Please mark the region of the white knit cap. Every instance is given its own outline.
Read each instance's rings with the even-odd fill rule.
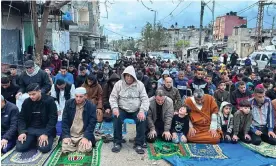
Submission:
[[[2,94],[1,96],[1,100],[4,100],[4,98]]]
[[[75,94],[78,94],[83,95],[87,93],[85,88],[84,87],[80,87],[75,89]]]

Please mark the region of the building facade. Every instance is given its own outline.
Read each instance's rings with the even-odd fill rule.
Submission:
[[[230,12],[223,16],[217,17],[214,23],[213,35],[215,40],[223,41],[227,41],[228,37],[231,36],[233,31],[234,27],[242,25],[246,25],[247,24],[247,20],[242,17],[239,16],[238,17],[236,12]]]

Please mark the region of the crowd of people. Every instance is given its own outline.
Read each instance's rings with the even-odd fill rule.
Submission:
[[[133,58],[123,57],[112,66],[102,60],[97,65],[92,57],[84,47],[79,54],[73,55],[70,51],[63,57],[53,51],[43,56],[42,65],[38,66],[33,60],[27,59],[24,65],[25,69],[21,75],[17,75],[17,66],[10,65],[10,75],[1,78],[1,149],[4,154],[15,146],[17,151],[24,152],[35,146],[43,153],[50,152],[55,136],[61,134],[62,152],[90,152],[95,145],[96,141],[94,133],[97,129],[96,124],[104,121],[113,122],[114,135],[112,152],[120,152],[124,141],[122,135],[122,125],[127,117],[135,120],[137,133],[134,143],[134,149],[139,154],[143,154],[147,142],[152,143],[158,139],[165,141],[171,141],[175,143],[186,142],[214,144],[221,142],[235,143],[241,141],[258,145],[263,141],[276,146],[275,124],[276,118],[276,69],[269,67],[260,71],[252,70],[245,66],[238,69],[236,67],[218,62],[201,63],[164,60],[152,58],[143,53]],[[18,100],[23,100],[23,105],[18,105]]]

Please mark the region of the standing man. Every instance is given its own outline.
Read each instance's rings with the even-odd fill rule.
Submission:
[[[18,114],[19,113],[18,109],[15,104],[5,100],[3,96],[1,96],[1,152],[4,153],[8,152],[10,150],[15,146],[17,134],[17,130]]]
[[[256,145],[260,145],[262,141],[266,142],[272,145],[276,145],[276,136],[274,132],[273,133],[274,125],[274,110],[272,106],[271,100],[269,98],[265,97],[265,90],[262,88],[256,88],[254,91],[254,97],[249,100],[252,106],[252,110],[253,120],[251,126],[251,132],[252,144]]]
[[[131,118],[135,120],[137,134],[135,140],[135,151],[139,154],[143,154],[145,153],[141,146],[144,144],[145,138],[145,127],[146,122],[145,121],[146,117],[145,116],[145,112],[147,112],[149,108],[149,100],[143,83],[137,79],[135,72],[134,66],[128,66],[123,72],[121,77],[122,79],[117,82],[114,86],[109,100],[111,108],[113,112],[114,117],[113,121],[114,125],[113,124],[114,130],[114,147],[112,148],[112,152],[119,153],[122,147],[121,142],[122,144],[122,125],[125,118]]]
[[[56,136],[57,112],[57,108],[53,98],[50,96],[41,93],[41,90],[38,83],[31,83],[26,90],[30,97],[26,99],[23,103],[21,111],[19,114],[18,123],[18,130],[19,134],[18,139],[16,145],[16,150],[19,152],[23,152],[27,151],[34,145],[38,146],[38,150],[43,153],[46,153],[50,151],[52,147],[54,139]]]
[[[237,66],[237,61],[239,57],[237,53],[236,52],[235,50],[231,55],[230,60],[230,66],[233,68],[236,64]]]
[[[34,61],[30,60],[29,60],[25,62],[25,64],[26,72],[22,73],[19,80],[19,84],[20,88],[18,92],[16,97],[18,97],[24,93],[26,93],[26,87],[32,83],[36,83],[39,85],[41,93],[46,94],[50,91],[51,87],[51,85],[48,74],[44,71],[39,68],[39,66],[35,65]]]
[[[62,143],[62,153],[71,152],[76,152],[76,151],[84,153],[92,151],[92,146],[95,146],[96,143],[94,135],[94,130],[97,122],[96,113],[96,106],[87,100],[87,93],[85,88],[81,87],[75,89],[75,99],[71,99],[66,102],[62,119],[62,134],[63,138]]]

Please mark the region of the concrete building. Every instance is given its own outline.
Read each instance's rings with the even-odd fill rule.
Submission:
[[[199,45],[199,35],[200,33],[199,28],[195,28],[194,26],[187,26],[189,27],[176,28],[178,27],[173,27],[166,29],[167,38],[163,42],[161,50],[167,50],[171,52],[174,52],[179,51],[176,47],[176,43],[181,40],[184,40],[190,43],[189,47],[198,47]],[[208,43],[211,37],[211,32],[209,28],[205,27],[202,32],[202,36],[201,40],[202,46]]]
[[[255,50],[256,30],[255,28],[247,28],[235,27],[233,30],[232,34],[233,35],[229,36],[227,44],[229,49],[236,50],[236,51],[240,57],[245,57],[249,55]],[[262,37],[263,35],[261,47],[262,45],[263,49],[265,46],[269,46],[272,38],[271,37],[271,30],[267,29],[264,29],[263,32]],[[274,30],[273,35],[274,37],[276,34],[276,30]]]
[[[69,25],[70,39],[70,47],[72,51],[79,52],[83,46],[86,46],[88,50],[91,50],[96,49],[101,47],[101,41],[102,35],[100,29],[100,25],[99,21],[100,17],[99,2],[98,0],[94,1],[73,1],[69,4],[62,8],[65,10],[70,11],[70,12],[72,16],[72,21],[76,24],[73,24]]]
[[[237,12],[229,12],[231,13],[226,13],[226,15],[218,17],[216,19],[214,23],[213,35],[215,40],[226,41],[227,41],[229,35],[230,36],[231,36],[233,31],[234,27],[247,24],[247,20],[242,17],[238,16],[237,17]]]

